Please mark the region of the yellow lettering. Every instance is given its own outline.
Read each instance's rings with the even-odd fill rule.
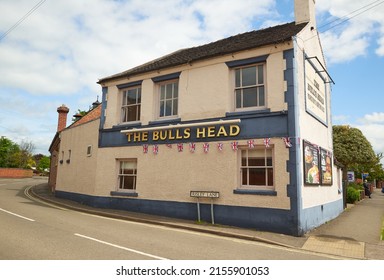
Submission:
[[[207,128],[208,132],[207,136],[210,138],[215,137],[215,128],[216,127],[212,126]]]
[[[134,140],[133,138],[134,142],[140,141],[141,137],[141,134],[139,133],[134,133]]]
[[[175,139],[175,137],[172,132],[174,131],[171,130],[166,131],[168,132],[168,139],[173,140]]]
[[[154,141],[158,141],[159,139],[159,131],[153,131],[152,136],[152,140]]]
[[[220,127],[216,136],[218,137],[223,136],[227,137],[228,135],[226,131],[224,126],[220,126]]]
[[[148,132],[143,132],[142,135],[142,139],[140,140],[144,141],[148,141]]]
[[[180,136],[180,129],[177,129],[176,132],[176,137],[174,138],[178,139],[182,139],[183,138],[181,134]]]
[[[186,128],[185,130],[184,128],[184,139],[189,139],[191,135],[190,132],[190,128]]]
[[[160,133],[160,140],[166,140],[167,138],[167,131],[163,130],[161,130]]]
[[[196,135],[197,138],[205,138],[205,128],[197,128]]]
[[[129,142],[131,142],[131,137],[132,133],[127,133],[128,141]]]
[[[237,136],[240,132],[240,127],[237,125],[231,125],[230,128],[230,136]]]

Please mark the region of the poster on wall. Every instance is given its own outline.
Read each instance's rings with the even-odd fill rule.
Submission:
[[[332,185],[332,154],[328,151],[322,148],[320,150],[321,174],[321,184],[324,185]]]
[[[320,183],[319,157],[319,151],[318,146],[312,144],[306,141],[303,141],[304,155],[304,184],[307,185],[319,185]]]

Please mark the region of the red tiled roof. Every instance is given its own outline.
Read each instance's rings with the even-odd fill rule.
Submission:
[[[72,128],[78,126],[82,124],[87,123],[96,119],[100,118],[101,114],[101,104],[95,108],[90,111],[80,119],[71,124],[68,128]]]

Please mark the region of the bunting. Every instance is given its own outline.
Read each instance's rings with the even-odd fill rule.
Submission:
[[[143,146],[143,153],[146,154],[148,153],[148,146],[149,145],[145,144]]]
[[[204,153],[208,153],[209,151],[209,143],[204,143],[203,146]]]
[[[238,142],[236,141],[231,143],[231,147],[233,151],[237,151],[238,149]]]
[[[264,138],[263,141],[266,148],[269,148],[270,146],[270,138]]]
[[[153,148],[153,154],[157,155],[159,151],[159,149],[158,145],[154,145]]]
[[[293,147],[292,146],[292,144],[290,140],[290,137],[284,137],[282,138],[286,147],[287,148]]]
[[[178,152],[183,152],[183,143],[178,143],[177,146]]]
[[[189,151],[192,153],[194,153],[196,149],[196,144],[194,143],[189,143]]]
[[[223,143],[219,142],[221,143],[217,143],[217,146],[219,151],[223,151]]]
[[[248,147],[249,148],[254,148],[255,146],[254,140],[249,140],[247,141]]]

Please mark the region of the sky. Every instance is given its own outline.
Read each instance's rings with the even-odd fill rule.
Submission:
[[[50,155],[48,150],[57,128],[57,109],[62,103],[70,108],[67,125],[71,124],[71,117],[79,110],[88,110],[93,101],[101,100],[101,87],[97,83],[99,79],[124,71],[174,51],[204,44],[245,32],[294,21],[294,0],[162,0],[0,0],[0,84],[0,134],[17,143],[32,142],[35,147],[34,154]],[[375,153],[384,153],[384,0],[316,0],[316,11],[317,27],[326,59],[328,71],[335,83],[332,87],[331,111],[333,125],[346,124],[360,129],[372,145]]]

